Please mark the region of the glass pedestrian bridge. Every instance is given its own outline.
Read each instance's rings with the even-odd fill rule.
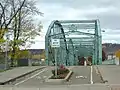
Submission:
[[[62,64],[68,66],[73,66],[80,65],[80,61],[84,59],[81,58],[88,59],[90,56],[91,58],[91,63],[94,65],[102,64],[102,40],[100,24],[99,20],[63,20],[57,21],[59,20],[55,20],[53,21],[52,21],[48,28],[45,38],[45,45],[46,57],[46,61],[47,65],[54,65],[55,63],[55,58],[56,56],[57,63],[58,65]],[[51,42],[52,44],[52,39],[59,39],[60,41],[60,47],[57,47],[55,53],[55,48],[52,47]]]

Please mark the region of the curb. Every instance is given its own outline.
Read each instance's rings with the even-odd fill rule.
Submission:
[[[66,77],[65,77],[64,81],[68,81],[70,78],[70,77],[73,73],[73,71],[70,71]]]
[[[108,81],[104,79],[98,67],[99,66],[94,66],[94,68],[97,74],[101,76],[100,77],[102,81],[102,83],[107,83]]]

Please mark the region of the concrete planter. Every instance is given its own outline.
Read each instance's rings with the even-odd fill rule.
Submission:
[[[69,79],[73,72],[71,71],[70,71],[67,76],[63,79],[51,79],[49,78],[53,76],[49,76],[46,80],[45,82],[52,83],[63,83],[69,80]]]

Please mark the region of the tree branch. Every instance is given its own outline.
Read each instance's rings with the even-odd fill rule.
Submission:
[[[1,15],[0,16],[0,29],[2,29],[2,19],[4,12],[4,8],[2,4],[0,2],[0,4],[2,11]]]
[[[6,17],[5,12],[6,8],[8,5],[8,0],[6,1],[5,2],[4,7],[1,2],[0,4],[2,11],[2,12],[0,16],[0,24],[1,30],[3,26],[6,26]],[[2,21],[3,18],[3,23]]]
[[[21,11],[20,9],[19,14],[18,19],[19,17],[18,27],[17,38],[16,39],[18,40],[20,34],[21,24]]]
[[[6,25],[5,28],[7,28],[9,24],[10,24],[13,19],[22,8],[23,7],[26,0],[24,0],[21,5],[19,9],[18,7],[18,9],[15,14],[14,14]]]

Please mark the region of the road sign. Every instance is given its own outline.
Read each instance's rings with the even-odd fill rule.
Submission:
[[[57,78],[57,47],[60,47],[60,39],[52,39],[52,47],[54,47],[55,51],[55,75]]]
[[[60,47],[60,39],[52,39],[52,47]]]

